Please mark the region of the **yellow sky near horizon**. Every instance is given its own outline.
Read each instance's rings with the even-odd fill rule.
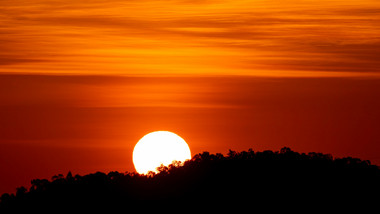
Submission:
[[[240,75],[263,76],[380,76],[380,2],[375,0],[356,1],[352,0],[317,1],[311,0],[294,1],[256,0],[244,0],[240,1],[224,0],[219,1],[175,0],[170,1],[150,0],[143,1],[99,0],[94,1],[46,0],[25,1],[11,0],[3,0],[0,4],[0,72],[7,73],[75,74],[136,75]]]

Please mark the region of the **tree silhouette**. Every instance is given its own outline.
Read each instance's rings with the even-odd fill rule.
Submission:
[[[184,163],[174,162],[168,166],[160,166],[157,173],[153,172],[143,175],[134,172],[130,173],[122,173],[115,171],[107,173],[98,172],[82,176],[78,175],[73,176],[69,171],[66,177],[61,174],[53,176],[51,180],[43,179],[33,179],[29,190],[23,187],[18,187],[15,194],[4,193],[0,199],[0,210],[29,211],[53,210],[59,208],[98,208],[102,207],[123,209],[127,206],[141,206],[146,210],[149,203],[153,211],[167,203],[179,205],[186,203],[200,208],[211,201],[217,202],[216,206],[222,206],[245,202],[258,205],[265,203],[289,205],[314,203],[314,206],[340,201],[355,204],[363,203],[370,204],[374,201],[379,199],[380,182],[380,168],[366,161],[350,157],[333,159],[332,155],[312,152],[307,154],[295,152],[285,146],[279,151],[270,151],[256,152],[251,149],[240,152],[229,150],[226,156],[219,153],[213,154],[206,152],[194,155],[192,159]]]

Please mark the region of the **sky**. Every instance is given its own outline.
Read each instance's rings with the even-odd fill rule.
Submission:
[[[69,171],[82,174],[98,171],[134,171],[131,150],[140,138],[151,131],[168,130],[177,133],[188,142],[193,155],[203,151],[227,153],[228,149],[237,150],[278,150],[285,145],[298,152],[321,152],[340,157],[353,156],[380,164],[380,35],[380,2],[376,0],[318,0],[291,0],[287,1],[269,0],[141,0],[101,0],[83,1],[61,0],[1,0],[0,8],[0,193],[14,191],[17,186],[26,185],[34,178],[48,178],[59,173],[65,174]]]

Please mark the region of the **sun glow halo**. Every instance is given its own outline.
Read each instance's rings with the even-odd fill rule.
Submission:
[[[162,164],[166,166],[170,164],[174,161],[179,161],[183,162],[188,159],[191,159],[191,153],[188,144],[181,137],[174,133],[167,131],[156,131],[148,134],[141,138],[135,146],[133,152],[133,162],[137,172],[141,174],[145,174],[150,171],[157,172],[156,168]]]

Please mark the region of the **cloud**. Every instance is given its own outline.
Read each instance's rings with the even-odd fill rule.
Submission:
[[[274,75],[319,76],[323,73],[339,73],[343,76],[349,73],[360,75],[363,71],[367,73],[379,73],[379,51],[380,31],[377,27],[380,17],[376,12],[380,10],[380,3],[370,0],[361,2],[347,1],[315,2],[301,1],[293,1],[283,5],[270,1],[207,1],[201,3],[197,1],[175,1],[165,2],[152,0],[143,2],[127,1],[105,1],[99,0],[89,3],[70,1],[57,1],[50,3],[36,1],[32,4],[6,1],[2,2],[0,40],[4,53],[1,58],[2,72],[58,73],[150,75],[165,74],[175,75],[186,74],[236,74],[269,76]]]

